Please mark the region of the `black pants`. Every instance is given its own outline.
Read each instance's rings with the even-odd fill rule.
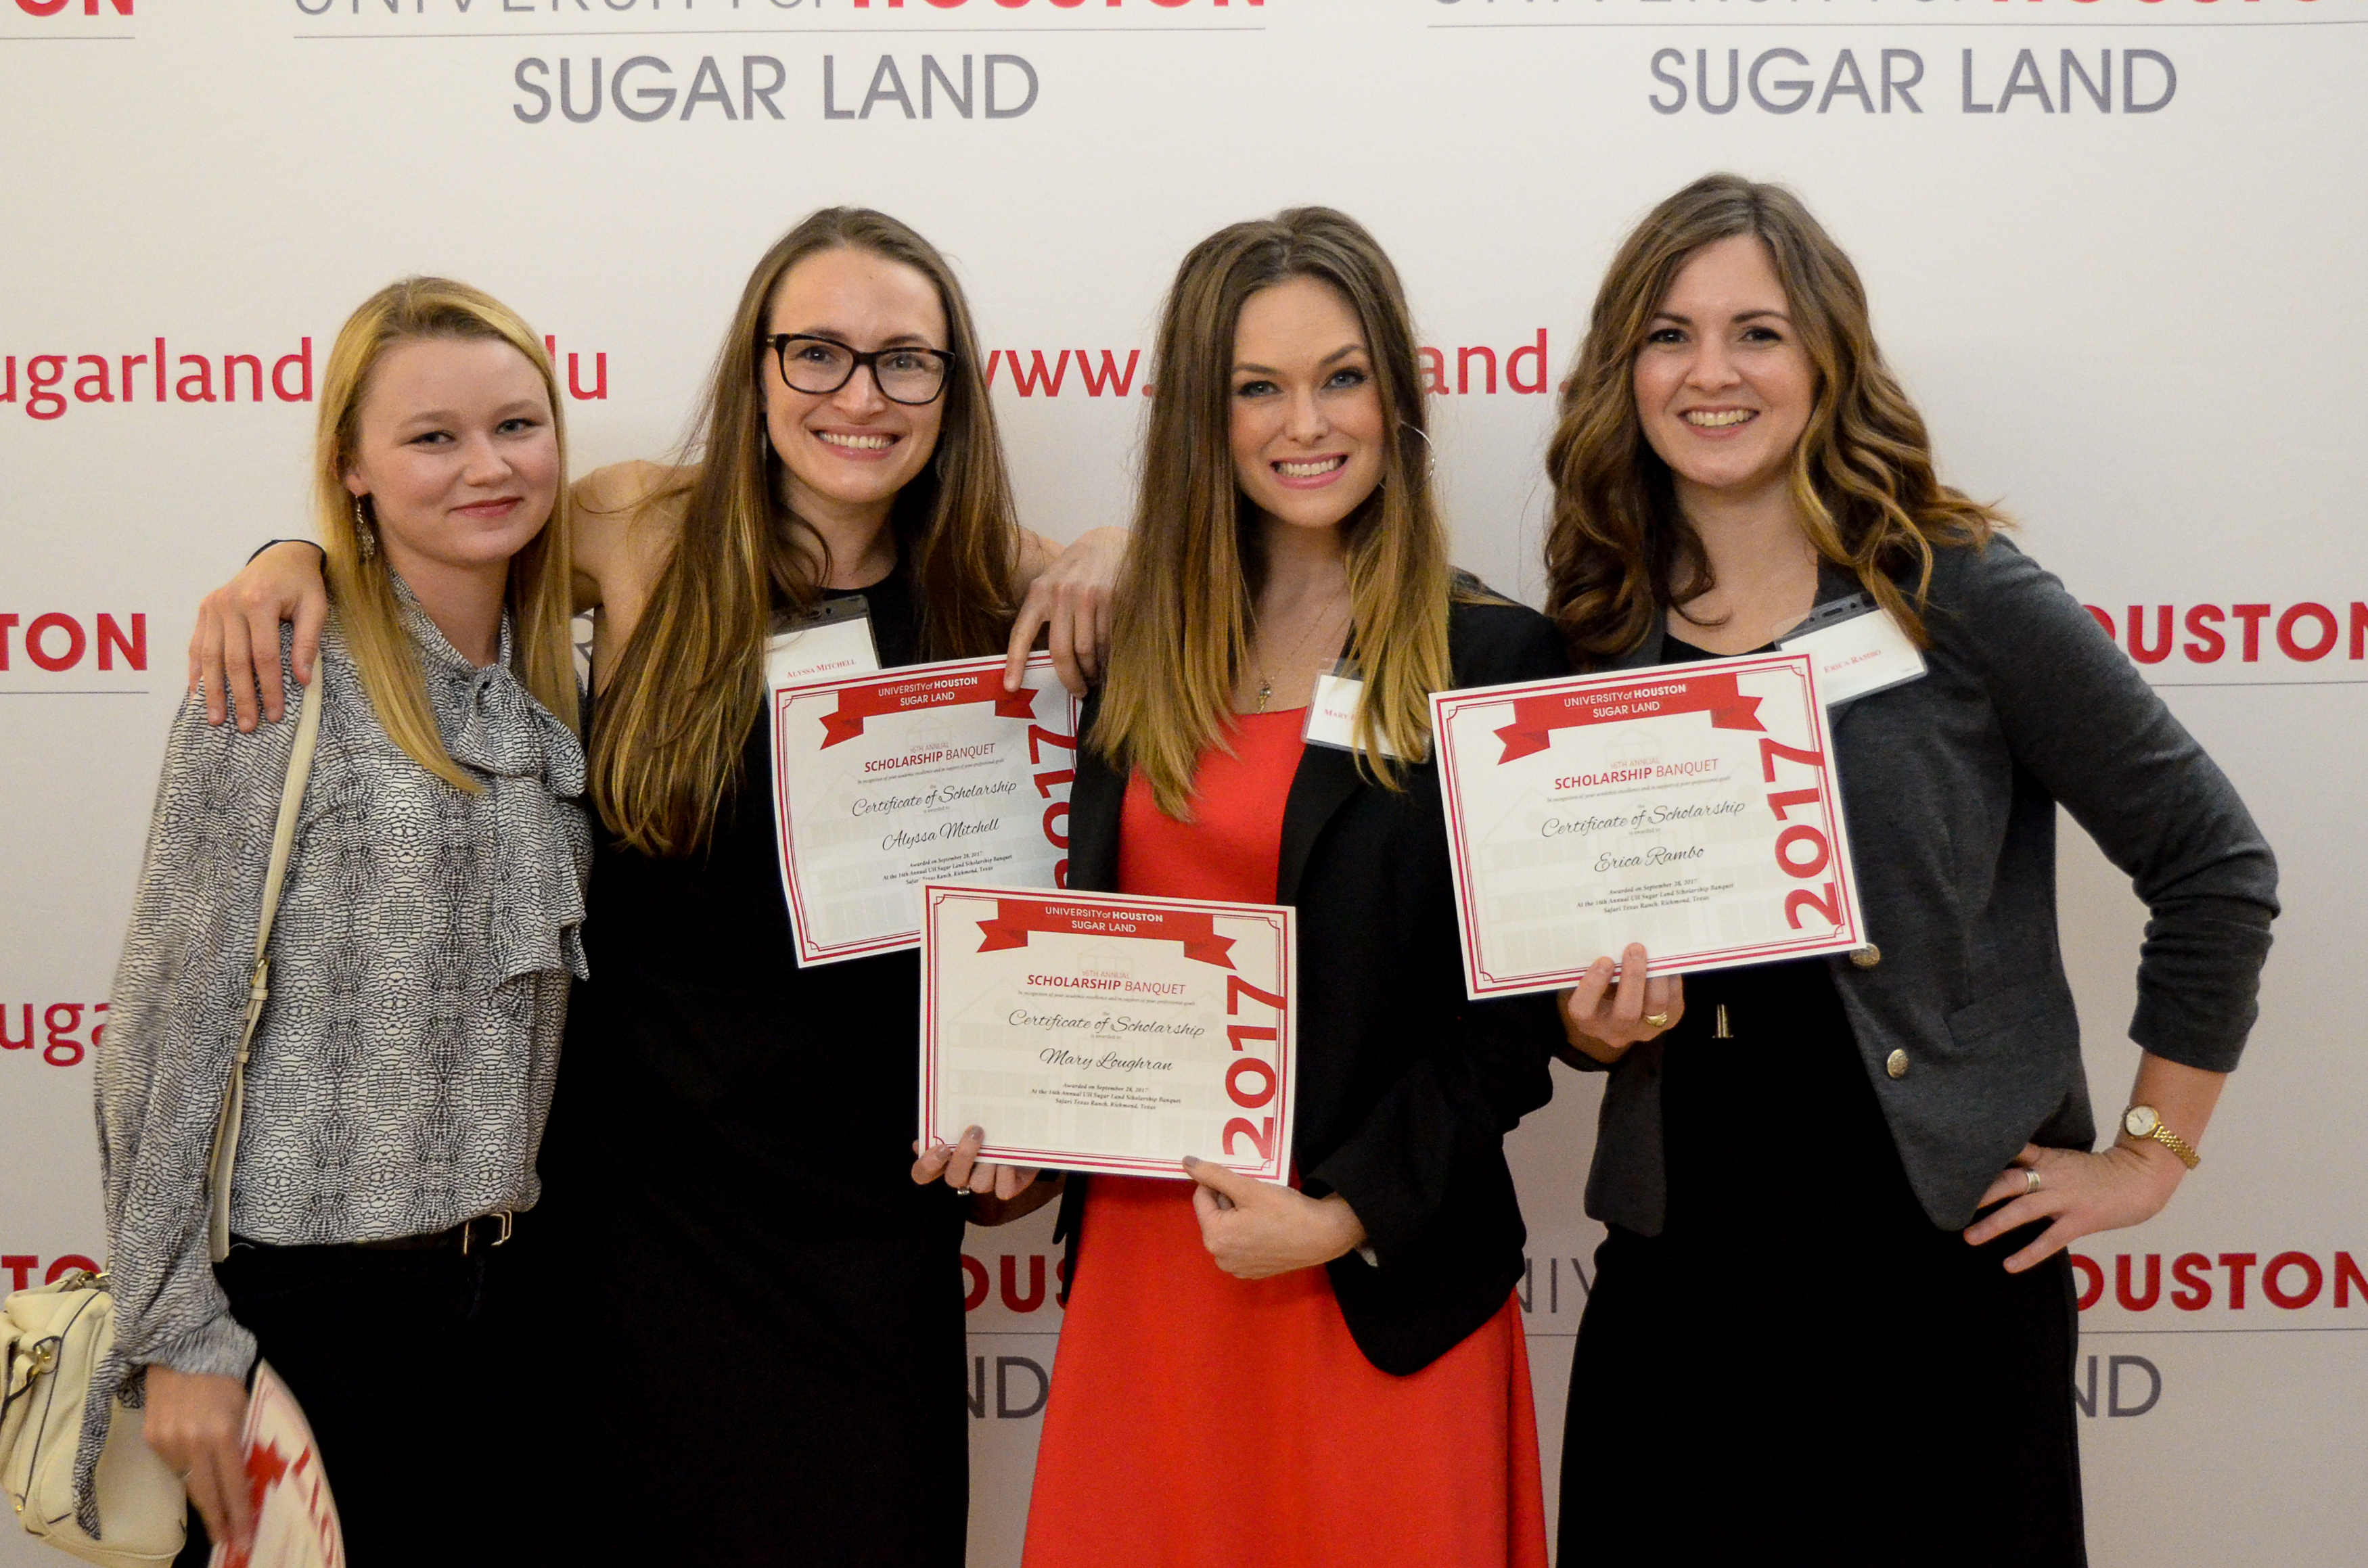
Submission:
[[[523,1557],[518,1542],[531,1528],[521,1517],[537,1503],[519,1487],[518,1441],[527,1392],[516,1376],[505,1283],[518,1263],[516,1240],[500,1248],[402,1250],[350,1246],[279,1247],[239,1242],[216,1270],[235,1318],[257,1336],[260,1357],[273,1366],[303,1409],[317,1441],[353,1568],[512,1564]],[[204,1568],[211,1544],[193,1508],[190,1539],[176,1568]]]

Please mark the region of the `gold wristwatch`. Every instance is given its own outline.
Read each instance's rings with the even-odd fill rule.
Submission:
[[[2188,1169],[2192,1170],[2200,1164],[2200,1156],[2192,1146],[2164,1125],[2157,1110],[2147,1105],[2134,1105],[2127,1109],[2123,1119],[2123,1131],[2130,1137],[2155,1141],[2170,1151]]]

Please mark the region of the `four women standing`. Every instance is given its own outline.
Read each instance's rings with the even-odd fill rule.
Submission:
[[[1998,535],[1998,517],[1936,481],[1919,418],[1881,365],[1850,263],[1785,192],[1714,176],[1666,202],[1622,247],[1563,397],[1547,622],[1452,572],[1433,501],[1412,334],[1395,271],[1361,228],[1320,208],[1224,230],[1186,258],[1162,316],[1141,500],[1071,805],[1075,886],[1299,905],[1304,1047],[1294,1180],[1266,1187],[1196,1164],[1190,1184],[1069,1177],[1070,1301],[1030,1515],[1029,1563],[1348,1558],[1543,1562],[1534,1430],[1516,1302],[1523,1233],[1500,1140],[1548,1092],[1549,1004],[1464,1000],[1424,699],[1434,690],[1555,675],[1761,649],[1829,599],[1861,593],[1924,649],[1926,676],[1835,710],[1838,758],[1873,944],[1856,955],[1670,982],[1634,948],[1562,1000],[1572,1059],[1611,1069],[1588,1209],[1611,1226],[1578,1348],[1564,1453],[1564,1562],[1756,1543],[1883,1556],[1941,1518],[1974,1559],[2078,1562],[2066,1242],[2159,1209],[2242,1041],[2273,903],[2273,868],[2233,791],[2066,594]],[[679,1324],[700,1351],[643,1376],[630,1346],[568,1342],[595,1472],[661,1450],[684,1484],[665,1540],[756,1562],[953,1562],[963,1520],[956,1186],[1009,1199],[1030,1177],[939,1147],[902,1173],[911,1103],[910,956],[794,969],[763,812],[767,757],[754,728],[764,633],[825,598],[863,595],[883,665],[986,651],[1003,642],[1025,574],[966,310],[936,253],[893,220],[837,210],[809,219],[759,264],[718,365],[693,468],[604,470],[585,485],[577,603],[600,605],[591,778],[604,824],[589,952],[546,1168],[564,1310],[622,1322],[643,1279],[699,1280]],[[2155,908],[2133,1036],[2144,1050],[2129,1139],[2098,1155],[2052,919],[2053,824],[2059,801],[2101,840]],[[1346,748],[1306,735],[1310,689],[1340,658],[1363,697]],[[1766,1131],[1816,1153],[1801,1221],[1769,1202]],[[820,1148],[780,1129],[817,1092],[868,1109]],[[1835,1502],[1831,1471],[1905,1453],[1880,1497]],[[1768,1285],[1739,1315],[1722,1283],[1740,1268]]]

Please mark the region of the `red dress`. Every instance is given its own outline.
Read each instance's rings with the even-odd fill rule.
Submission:
[[[1472,1568],[1545,1568],[1538,1439],[1525,1346],[1516,1301],[1432,1365],[1403,1379],[1374,1369],[1352,1341],[1321,1267],[1251,1282],[1221,1273],[1202,1244],[1190,1181],[1095,1177],[1087,1195],[1080,1245],[1042,1431],[1027,1534],[1024,1568],[1301,1567],[1394,1562]],[[1166,818],[1139,776],[1130,783],[1121,818],[1119,877],[1121,892],[1265,903],[1274,898],[1283,809],[1301,756],[1304,710],[1238,716],[1232,756],[1212,748],[1200,758],[1192,824]]]

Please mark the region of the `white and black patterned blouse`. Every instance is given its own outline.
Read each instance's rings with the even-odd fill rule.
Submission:
[[[591,853],[579,739],[530,696],[512,673],[507,619],[497,664],[480,670],[457,652],[398,582],[398,596],[446,749],[486,787],[474,795],[446,785],[404,754],[384,733],[333,619],[318,663],[322,726],[271,942],[270,996],[255,1040],[230,1213],[235,1235],[277,1245],[333,1244],[432,1233],[492,1210],[529,1209],[540,1195],[534,1164],[557,1062],[570,976],[585,973],[579,934]],[[152,1363],[187,1372],[244,1375],[256,1352],[252,1336],[233,1319],[209,1264],[203,1168],[241,1032],[268,852],[302,697],[290,677],[288,716],[248,733],[207,724],[200,699],[187,701],[173,724],[131,921],[97,1062],[97,1102],[117,1331],[115,1373],[94,1385],[95,1407]]]

